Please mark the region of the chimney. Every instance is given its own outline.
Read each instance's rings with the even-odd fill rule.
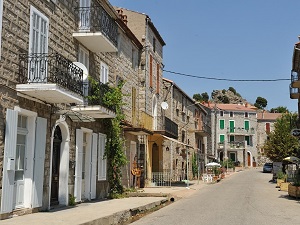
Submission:
[[[246,101],[245,106],[247,109],[248,107],[248,103]]]
[[[122,19],[125,24],[127,25],[128,20],[127,19],[127,15],[122,15]]]

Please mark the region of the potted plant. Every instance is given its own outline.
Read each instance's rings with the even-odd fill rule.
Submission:
[[[299,168],[296,174],[293,182],[289,184],[288,188],[288,192],[289,196],[296,197],[296,198],[300,197],[300,171]]]
[[[279,188],[281,183],[285,182],[287,177],[288,176],[281,171],[280,170],[277,174],[277,180],[276,178],[277,183],[276,187]]]

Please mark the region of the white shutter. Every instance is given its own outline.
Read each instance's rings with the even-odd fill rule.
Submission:
[[[5,140],[3,164],[2,190],[1,209],[1,213],[7,213],[12,211],[13,207],[13,203],[12,198],[13,200],[14,185],[15,165],[14,167],[16,144],[17,134],[18,112],[13,110],[7,109],[6,114],[6,121]]]
[[[92,164],[91,179],[91,199],[95,199],[96,197],[96,180],[97,170],[97,147],[98,135],[95,133],[93,133],[92,136],[92,156],[91,160]]]
[[[82,176],[82,167],[83,141],[83,131],[80,129],[76,129],[76,155],[75,174],[75,182],[74,193],[75,201],[77,202],[81,201],[81,194]]]
[[[34,167],[33,188],[33,193],[32,206],[33,208],[42,206],[43,190],[44,167],[45,154],[46,140],[47,124],[47,120],[43,118],[37,117],[36,129],[35,144],[34,155],[35,153],[34,160]]]
[[[106,166],[107,161],[108,160],[104,159],[105,148],[106,140],[106,135],[104,134],[99,133],[99,137],[98,154],[98,180],[106,180]]]

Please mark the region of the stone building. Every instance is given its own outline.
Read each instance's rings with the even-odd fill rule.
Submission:
[[[237,166],[251,167],[256,165],[258,153],[257,152],[257,115],[256,110],[252,108],[247,104],[243,105],[239,104],[222,104],[204,103],[203,105],[211,109],[211,113],[212,137],[211,144],[212,142],[212,151],[217,161],[222,161],[228,158],[232,160]]]
[[[278,118],[283,114],[279,113],[270,113],[266,111],[262,111],[257,113],[257,144],[258,158],[257,162],[258,166],[262,166],[268,159],[265,156],[263,146],[265,142],[268,138],[269,133],[273,131],[274,129],[274,124]]]
[[[115,117],[114,107],[107,106],[101,97],[121,80],[125,81],[124,92],[132,94],[123,98],[127,103],[123,110],[127,121],[134,121],[135,115],[131,112],[138,111],[139,107],[136,98],[141,90],[134,90],[138,87],[139,71],[138,67],[140,54],[143,46],[126,25],[126,19],[122,18],[106,0],[80,1],[29,0],[19,1],[5,0],[0,2],[1,42],[0,93],[0,128],[1,210],[1,218],[6,218],[16,211],[29,211],[46,210],[56,205],[69,205],[70,197],[77,202],[106,197],[108,192],[108,184],[106,176],[106,160],[104,156],[107,128],[104,120]],[[137,137],[127,136],[127,142],[137,141]],[[89,77],[94,79],[95,85],[90,82]],[[95,96],[98,98],[90,99],[85,96]]]
[[[163,46],[165,46],[165,42],[161,36],[148,15],[122,8],[116,8],[117,10],[127,22],[128,27],[142,44],[143,45],[143,49],[141,53],[137,90],[137,96],[138,100],[137,105],[136,119],[130,124],[124,128],[124,132],[129,134],[136,135],[139,141],[136,146],[134,142],[132,144],[130,153],[131,157],[136,159],[131,166],[131,173],[136,169],[138,170],[138,174],[134,175],[137,181],[136,186],[152,185],[153,175],[156,172],[163,172],[162,158],[164,134],[166,134],[166,127],[162,115],[161,103],[163,102],[163,84],[162,80],[163,70]]]
[[[163,112],[165,120],[174,121],[178,129],[178,133],[177,137],[169,138],[167,136],[163,143],[163,168],[171,173],[172,180],[179,181],[187,178],[191,179],[194,177],[203,172],[204,166],[207,162],[207,138],[210,134],[210,129],[206,123],[206,119],[207,113],[202,106],[189,97],[183,90],[172,81],[165,78],[163,79],[164,87],[164,94],[165,104]],[[197,174],[193,174],[192,167],[192,160],[198,161],[197,166]]]

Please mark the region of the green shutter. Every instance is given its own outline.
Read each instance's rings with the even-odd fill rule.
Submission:
[[[231,135],[230,138],[230,142],[234,142],[235,140],[234,136]]]
[[[249,130],[249,121],[244,121],[244,126],[245,130]]]
[[[245,136],[245,140],[247,143],[247,145],[250,145],[250,136]]]
[[[224,129],[225,127],[225,121],[224,120],[220,120],[220,129]]]
[[[220,138],[220,142],[223,143],[224,143],[225,137],[222,133],[219,138]]]
[[[230,127],[230,132],[233,133],[234,133],[234,129],[235,131],[234,126],[234,121],[229,121],[230,125],[229,123]]]

